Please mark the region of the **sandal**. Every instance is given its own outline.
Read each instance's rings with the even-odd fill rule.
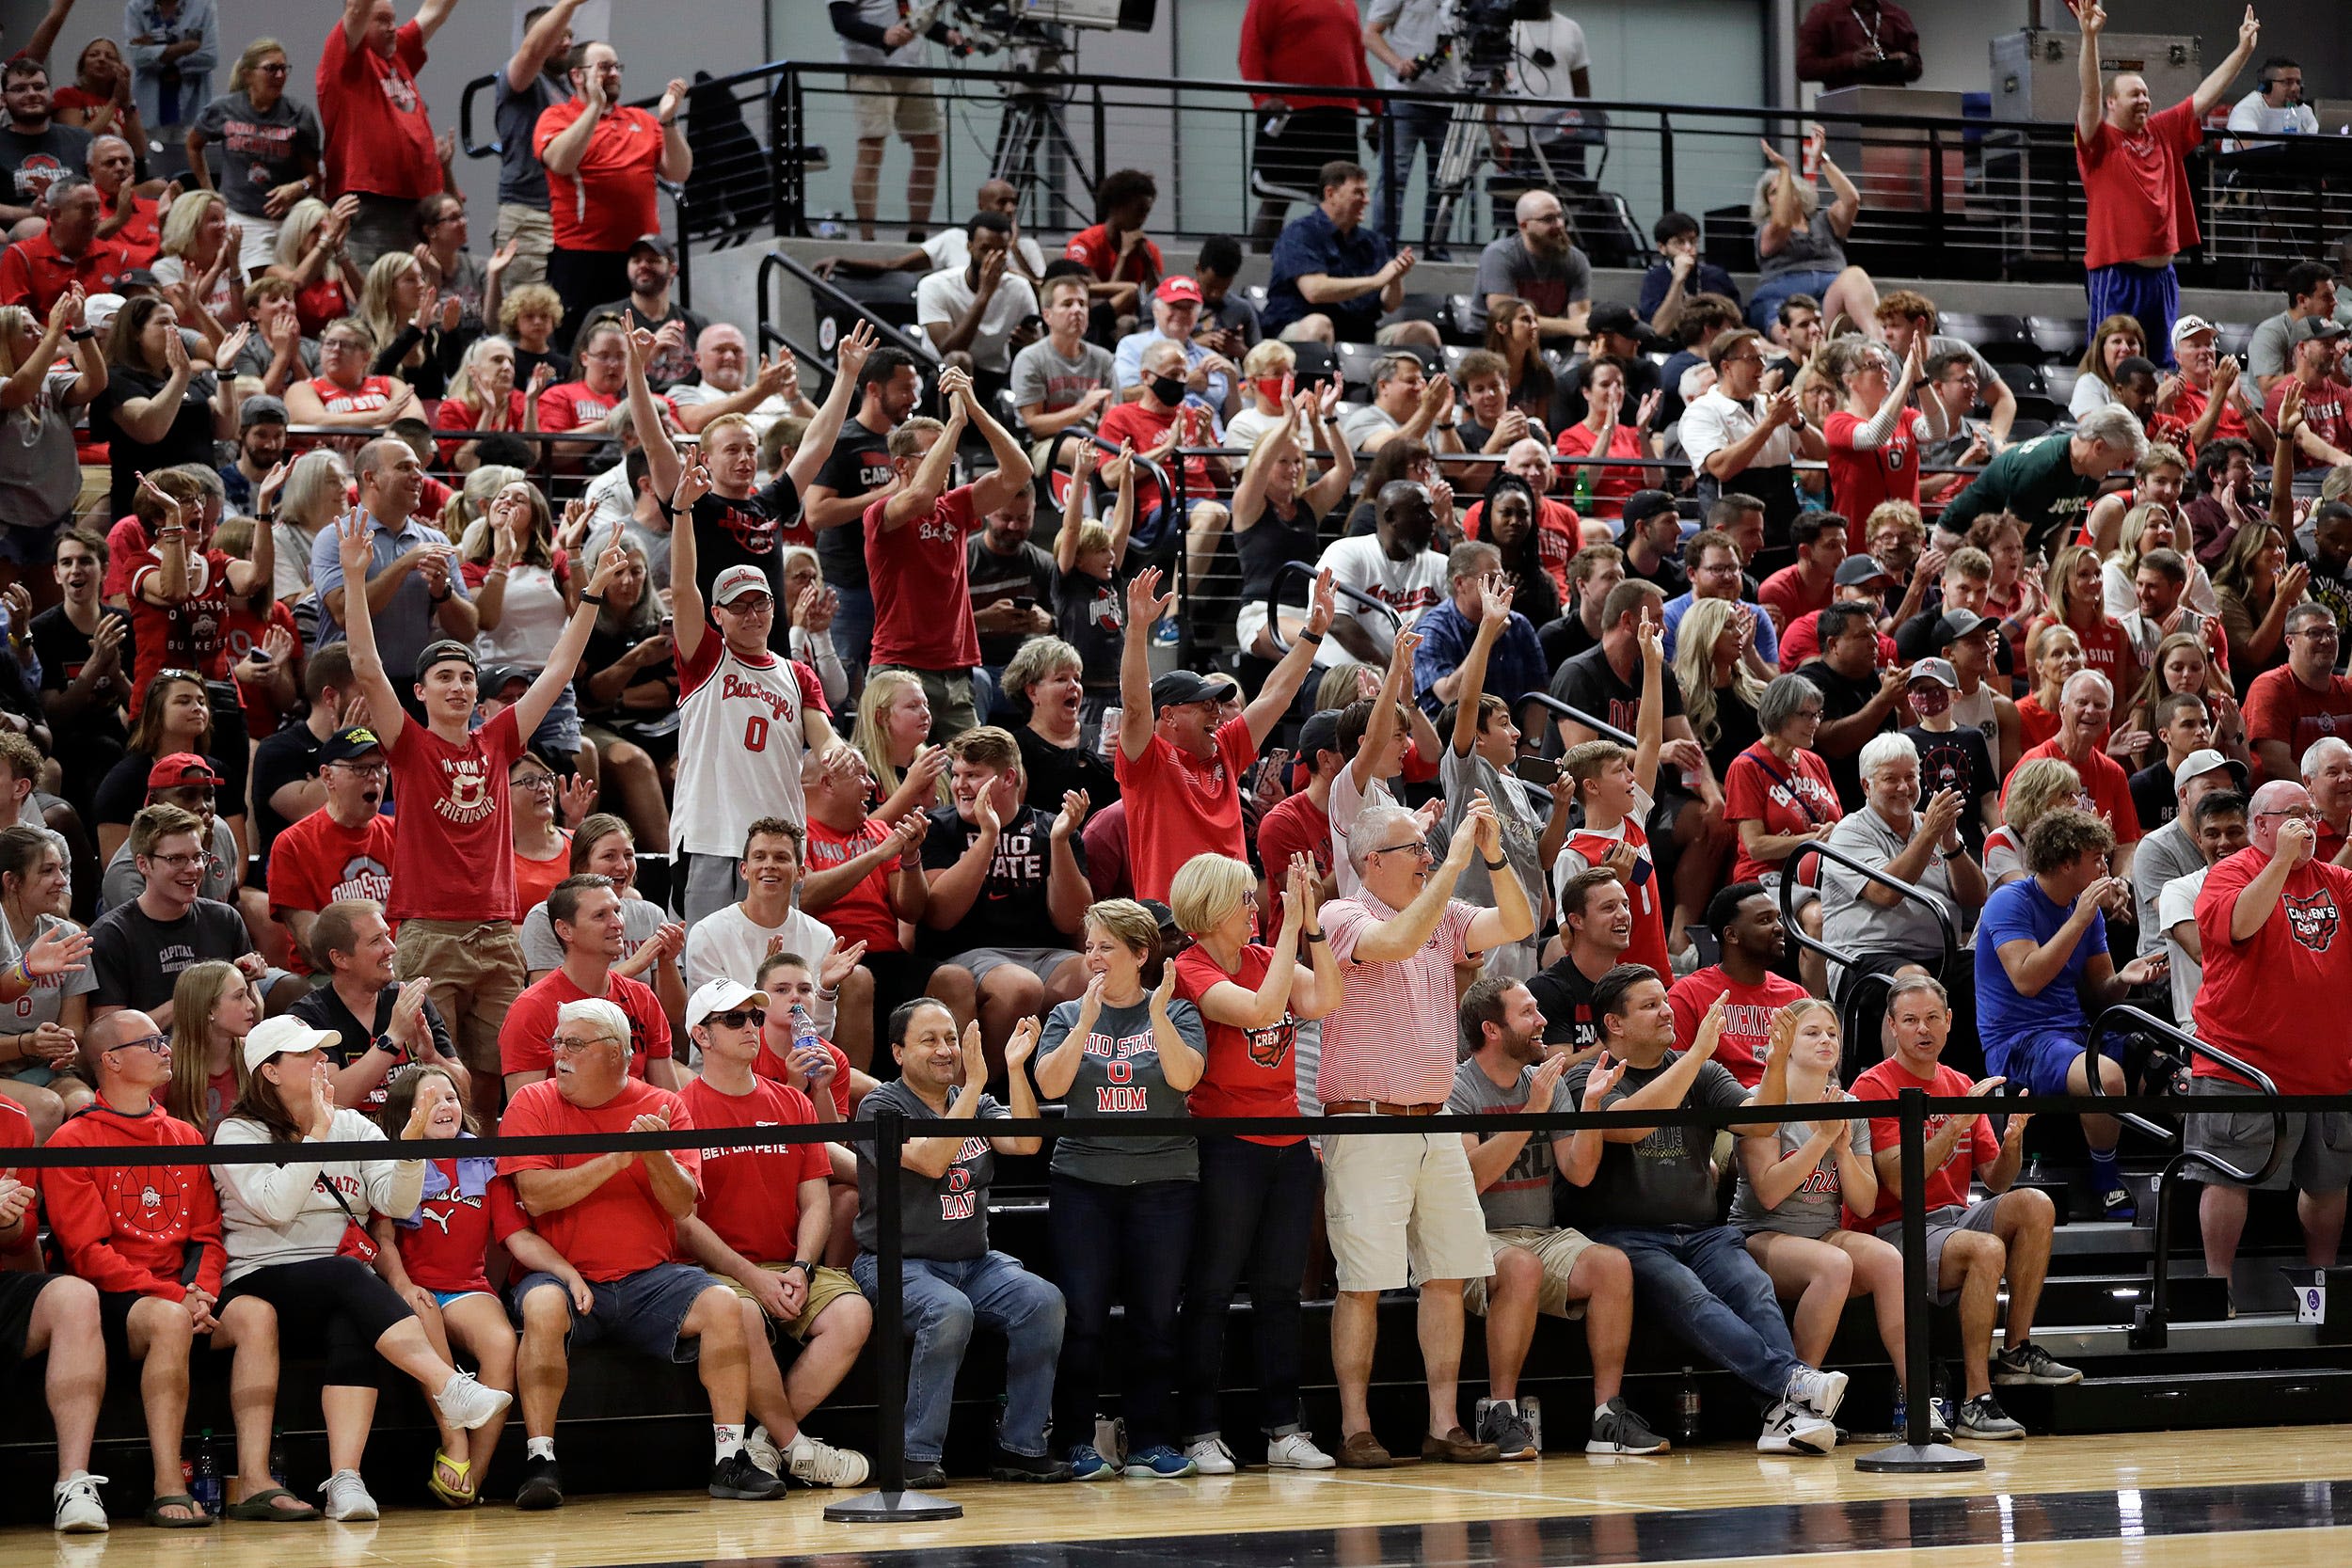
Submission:
[[[285,1488],[273,1486],[255,1493],[242,1501],[228,1503],[224,1510],[223,1518],[244,1522],[280,1523],[293,1522],[314,1522],[324,1517],[316,1507],[304,1502]],[[293,1508],[278,1507],[278,1499],[294,1500],[298,1506]]]
[[[478,1493],[469,1484],[451,1486],[443,1481],[444,1469],[463,1483],[469,1483],[470,1461],[456,1461],[437,1449],[428,1481],[428,1489],[449,1508],[457,1509],[472,1507],[478,1500]]]
[[[145,1522],[151,1527],[169,1529],[209,1528],[215,1521],[189,1494],[157,1495],[148,1504],[144,1513]],[[163,1510],[173,1507],[184,1509],[186,1513],[180,1515],[166,1514]]]

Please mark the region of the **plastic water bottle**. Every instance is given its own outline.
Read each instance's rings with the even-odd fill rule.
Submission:
[[[211,1429],[203,1429],[190,1481],[190,1494],[206,1513],[216,1516],[222,1513],[224,1504],[224,1488]]]
[[[804,1051],[815,1050],[822,1053],[823,1049],[819,1034],[805,1007],[796,1002],[791,1008],[791,1019],[793,1029],[793,1052],[796,1056]]]
[[[1702,1428],[1700,1394],[1692,1367],[1683,1368],[1683,1380],[1676,1401],[1677,1417],[1676,1442],[1686,1447],[1697,1445]]]

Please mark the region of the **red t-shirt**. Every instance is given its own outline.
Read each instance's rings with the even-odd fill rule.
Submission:
[[[1619,961],[1648,966],[1662,978],[1673,974],[1667,944],[1661,881],[1639,811],[1624,817],[1618,831],[1603,833],[1580,827],[1571,832],[1563,845],[1564,851],[1573,851],[1586,867],[1600,865],[1620,841],[1633,849],[1637,860],[1628,890],[1631,911],[1631,941]],[[1647,797],[1643,797],[1643,812],[1647,810]]]
[[[132,195],[130,198],[133,212],[131,218],[108,242],[120,250],[126,268],[151,267],[160,253],[160,219],[158,204],[154,198]],[[104,219],[110,220],[120,211],[120,202],[105,206],[101,198]]]
[[[151,604],[138,591],[140,584],[161,570],[161,561],[150,546],[144,528],[134,518],[119,523],[109,536],[110,548],[123,548],[135,658],[129,711],[136,718],[152,677],[165,669],[190,669],[212,680],[228,679],[227,630],[230,557],[218,548],[207,549],[201,557],[203,584],[196,595],[167,607]],[[198,565],[192,558],[189,569],[193,575]]]
[[[898,863],[885,860],[834,902],[816,911],[843,945],[865,940],[870,952],[900,952],[898,918],[890,899],[890,879]],[[840,834],[811,816],[806,820],[806,870],[812,875],[836,868],[869,851],[888,836],[888,830],[879,818],[866,817],[852,833]]]
[[[1261,927],[1269,933],[1279,929],[1282,920],[1286,870],[1295,853],[1308,853],[1326,876],[1332,871],[1332,836],[1328,815],[1301,788],[1276,803],[1261,816],[1257,840],[1262,866],[1275,869],[1268,880],[1271,895],[1261,913]]]
[[[1808,588],[1797,565],[1791,564],[1770,575],[1757,589],[1757,602],[1770,610],[1775,611],[1778,629],[1784,632],[1799,618],[1824,609],[1833,601],[1836,590],[1834,580],[1825,580],[1818,592]],[[1783,664],[1788,665],[1788,654],[1783,652]]]
[[[591,133],[577,172],[569,176],[546,168],[555,245],[568,251],[625,253],[639,236],[660,230],[655,180],[665,135],[655,115],[642,108],[620,106],[612,109]],[[547,147],[586,111],[584,100],[573,98],[545,108],[532,130],[532,150],[544,162]]]
[[[1966,1206],[1975,1170],[1998,1159],[2001,1148],[1988,1117],[1979,1114],[1971,1132],[1962,1136],[1944,1164],[1926,1176],[1925,1198],[1928,1211]],[[1860,1075],[1850,1092],[1858,1101],[1895,1101],[1905,1087],[1917,1087],[1933,1098],[1966,1098],[1972,1085],[1970,1079],[1948,1066],[1939,1064],[1932,1079],[1923,1080],[1911,1073],[1898,1057],[1887,1057]],[[1889,1185],[1882,1185],[1878,1204],[1867,1219],[1846,1211],[1846,1227],[1872,1232],[1902,1218],[1902,1199]],[[1898,1117],[1872,1117],[1869,1136],[1872,1149],[1900,1148],[1901,1133]],[[1924,1139],[1931,1142],[1952,1118],[1931,1113],[1925,1121]]]
[[[271,598],[266,616],[257,616],[249,607],[249,600],[232,600],[227,603],[223,626],[224,663],[230,671],[263,642],[269,628],[283,629],[294,646],[293,672],[297,687],[301,678],[301,635],[292,613],[285,603]],[[266,684],[239,683],[248,738],[258,742],[278,731],[283,716]]]
[[[1129,843],[1129,879],[1136,897],[1165,901],[1175,872],[1196,854],[1214,852],[1243,860],[1248,859],[1239,780],[1259,753],[1245,716],[1236,716],[1216,731],[1216,754],[1204,760],[1152,734],[1141,754],[1131,759],[1120,746],[1114,749],[1114,769],[1126,808]]]
[[[576,430],[598,423],[626,400],[625,389],[607,394],[594,390],[583,381],[571,381],[548,388],[539,397],[539,421],[542,431]]]
[[[2089,628],[2069,625],[2082,645],[2085,668],[2098,672],[2107,679],[2119,701],[2137,685],[2139,671],[2137,653],[2121,624],[2102,612]],[[2046,614],[2036,618],[2027,627],[2027,642],[2036,631],[2056,619]]]
[[[56,249],[45,232],[12,244],[0,253],[0,304],[25,306],[35,316],[37,325],[44,324],[49,312],[71,283],[80,282],[87,295],[118,291],[124,272],[146,261],[133,262],[117,242],[92,241],[79,261],[69,260]]]
[[[2245,942],[2231,941],[2231,923],[2238,898],[2269,863],[2269,857],[2249,847],[2226,858],[2209,871],[2194,910],[2202,954],[2203,978],[2192,1006],[2200,1037],[2268,1074],[2284,1094],[2341,1094],[2352,1089],[2352,1033],[2344,1001],[2352,940],[2344,929],[2346,909],[2352,907],[2352,870],[2311,860],[2290,872],[2281,896],[2260,929]],[[2191,1064],[2194,1075],[2237,1082],[2236,1076],[2200,1057]]]
[[[560,967],[525,989],[507,1010],[499,1037],[501,1074],[552,1070],[551,1040],[557,1026],[560,1006],[589,998]],[[628,1069],[633,1078],[644,1080],[648,1059],[671,1057],[673,1047],[670,1023],[654,991],[643,982],[612,974],[604,999],[617,1004],[629,1021],[631,1055]]]
[[[1759,820],[1766,834],[1796,834],[1841,819],[1843,812],[1825,762],[1814,752],[1799,749],[1786,765],[1759,740],[1734,758],[1724,780],[1726,821]],[[1779,869],[1780,862],[1766,863],[1752,857],[1743,843],[1739,847],[1731,880],[1749,880]],[[1804,879],[1809,884],[1817,879],[1819,862],[1807,861]]]
[[[1083,261],[1099,280],[1105,282],[1122,281],[1143,283],[1165,276],[1161,253],[1155,243],[1146,239],[1121,261],[1118,245],[1111,239],[1106,225],[1098,223],[1074,233],[1065,247],[1065,257]]]
[[[404,1267],[414,1284],[437,1291],[489,1291],[486,1265],[489,1245],[528,1226],[509,1177],[493,1177],[481,1196],[467,1198],[457,1191],[457,1161],[453,1158],[432,1161],[445,1186],[439,1195],[421,1201],[416,1225],[396,1224],[395,1237]]]
[[[1585,468],[1570,471],[1566,478],[1572,487],[1578,473],[1588,475],[1595,515],[1605,517],[1621,517],[1623,499],[1648,484],[1648,469],[1611,467],[1597,469]],[[1568,456],[1582,456],[1592,453],[1595,432],[1581,420],[1561,432],[1556,444],[1558,453]],[[1646,457],[1634,429],[1621,423],[1613,427],[1609,447],[1603,455],[1629,458]]]
[[[405,721],[388,753],[393,792],[405,829],[396,835],[391,895],[386,907],[389,920],[432,919],[473,924],[511,920],[516,902],[508,770],[524,747],[511,705],[455,746],[415,721]]]
[[[1165,438],[1180,413],[1197,420],[1194,430],[1180,439],[1179,445],[1205,446],[1211,443],[1205,412],[1186,404],[1175,409],[1152,410],[1139,401],[1115,404],[1102,414],[1097,426],[1102,438],[1115,445],[1123,440],[1131,442],[1138,453],[1153,449]],[[1187,501],[1214,496],[1216,487],[1205,457],[1184,458],[1184,486]],[[1139,524],[1165,502],[1165,493],[1157,480],[1138,471],[1136,486],[1136,516]]]
[[[2304,752],[2318,739],[2331,736],[2352,737],[2352,678],[2329,674],[2326,690],[2314,690],[2298,679],[2291,668],[2283,665],[2259,673],[2249,686],[2243,711],[2249,743],[2265,740],[2286,742],[2292,762],[2298,770]],[[2256,783],[2265,782],[2259,754],[2255,766]]]
[[[2055,737],[2060,727],[2060,720],[2042,706],[2035,694],[2030,692],[2015,701],[2020,721],[2022,743],[2028,747],[2037,746]]]
[[[1324,85],[1369,89],[1375,87],[1366,65],[1360,21],[1354,0],[1249,0],[1241,23],[1238,55],[1239,78],[1246,83]],[[1335,105],[1376,112],[1376,102],[1284,91],[1279,96],[1295,109]],[[1273,93],[1252,93],[1253,101],[1262,103]]]
[[[830,1040],[818,1036],[818,1042],[834,1060],[834,1074],[828,1082],[828,1090],[839,1118],[846,1121],[851,1117],[850,1076],[851,1067],[845,1053]],[[787,1056],[777,1054],[771,1047],[763,1034],[759,1053],[753,1065],[754,1071],[761,1078],[790,1088],[792,1075]]]
[[[346,829],[322,807],[289,826],[274,841],[268,869],[268,892],[273,915],[283,921],[288,911],[318,911],[336,900],[365,898],[389,905],[396,838],[393,818],[375,814],[358,830]],[[297,974],[311,974],[307,953],[296,943],[291,944],[289,965]]]
[[[2169,415],[2158,417],[2177,420],[2184,433],[2202,416],[2209,401],[2209,393],[2183,381]],[[2216,419],[2210,438],[2250,439],[2250,432],[2243,414],[2234,401],[2227,402]],[[2183,437],[2175,442],[2193,456],[2193,446]],[[2153,439],[2155,420],[2151,420]]]
[[[325,412],[336,415],[379,411],[389,406],[396,393],[395,380],[389,375],[369,374],[357,388],[347,388],[323,375],[308,381],[308,388],[321,400]]]
[[[653,1190],[644,1159],[635,1159],[574,1205],[531,1217],[529,1227],[557,1250],[588,1281],[610,1282],[674,1259],[677,1251],[676,1226]],[[696,1125],[680,1096],[632,1078],[604,1105],[584,1109],[564,1100],[552,1079],[527,1085],[513,1098],[499,1127],[501,1134],[512,1136],[625,1133],[636,1117],[665,1112],[672,1131],[691,1130]],[[503,1156],[498,1163],[501,1177],[531,1171],[568,1169],[602,1157],[587,1154]],[[671,1156],[700,1190],[700,1153],[681,1148]]]
[[[481,429],[482,414],[453,396],[439,403],[433,417],[437,429]],[[523,428],[526,418],[526,398],[521,388],[509,390],[504,429],[516,432]],[[444,439],[437,443],[442,463],[453,467],[459,451],[466,443],[464,438]]]
[[[1539,499],[1537,541],[1539,561],[1565,604],[1567,597],[1566,566],[1581,547],[1580,514],[1566,503],[1547,497]],[[1484,501],[1474,502],[1463,518],[1464,537],[1473,540],[1480,539]]]
[[[750,1262],[787,1263],[798,1257],[799,1184],[830,1178],[831,1164],[824,1143],[808,1142],[705,1148],[702,1152],[703,1198],[696,1214],[729,1246]],[[755,1075],[752,1093],[740,1097],[722,1093],[698,1077],[690,1081],[680,1095],[698,1128],[810,1125],[817,1119],[813,1104],[802,1091]]]
[[[865,559],[875,606],[870,664],[876,667],[897,665],[923,671],[965,671],[981,662],[977,629],[970,608],[967,537],[982,522],[968,484],[943,493],[931,515],[885,532],[881,519],[888,499],[871,502],[863,517]]]
[[[1819,632],[1820,611],[1814,610],[1793,618],[1782,632],[1778,646],[1781,671],[1792,673],[1820,657],[1820,650]],[[1878,633],[1877,666],[1882,669],[1894,663],[1899,656],[1893,639],[1883,633]]]
[[[2200,232],[2185,163],[2185,154],[2200,145],[2203,134],[2191,101],[2185,100],[2152,115],[2140,134],[2126,136],[2103,119],[2088,143],[2076,133],[2075,152],[2086,202],[2086,267],[2093,269],[2190,249],[2200,244]]]
[[[1719,997],[1724,999],[1727,1018],[1712,1056],[1747,1088],[1754,1089],[1762,1082],[1768,1058],[1773,1016],[1781,1009],[1808,994],[1803,987],[1780,975],[1768,973],[1759,987],[1738,986],[1720,966],[1709,966],[1673,982],[1667,999],[1674,1017],[1676,1049],[1691,1050],[1702,1020]]]
[[[427,108],[415,78],[427,60],[423,32],[413,20],[395,30],[393,54],[388,59],[364,44],[352,49],[339,20],[327,34],[314,80],[324,141],[324,165],[330,177],[332,196],[357,192],[417,201],[442,189],[443,173]]]
[[[2303,408],[2306,424],[2313,436],[2341,451],[2352,450],[2352,388],[2331,374],[2304,388]],[[2264,401],[2265,416],[2276,428],[2283,403],[2287,383],[2296,378],[2284,374],[2273,383]],[[2327,463],[2296,446],[2296,467],[2301,470],[2328,467]]]
[[[1204,1070],[1187,1101],[1192,1116],[1215,1117],[1285,1117],[1300,1114],[1294,1047],[1298,1022],[1286,1009],[1281,1021],[1269,1028],[1250,1030],[1203,1018],[1206,1050]],[[1202,997],[1218,982],[1232,982],[1253,994],[1263,983],[1274,958],[1270,947],[1253,943],[1240,950],[1238,973],[1228,975],[1199,945],[1189,947],[1176,958],[1177,995],[1199,1007]],[[1299,1136],[1249,1136],[1243,1141],[1283,1147],[1302,1141]]]
[[[516,889],[516,902],[512,918],[518,923],[531,909],[545,901],[558,884],[571,875],[569,864],[570,834],[559,827],[557,831],[564,843],[556,854],[545,860],[534,860],[516,851],[513,856]]]
[[[1918,496],[1918,445],[1915,429],[1922,417],[1916,409],[1906,407],[1899,413],[1894,432],[1876,450],[1861,451],[1854,446],[1856,432],[1867,421],[1843,409],[1831,414],[1823,423],[1833,507],[1849,520],[1849,549],[1855,554],[1867,550],[1867,519],[1878,505],[1894,499],[1916,504]]]
[[[2084,760],[2078,760],[2064,752],[2061,739],[2055,735],[2050,740],[2027,749],[2019,758],[2019,767],[2037,758],[2049,757],[2063,761],[2075,768],[2093,802],[2093,811],[2106,820],[2119,846],[2137,841],[2142,834],[2125,769],[2103,750],[2094,748]],[[2000,797],[2005,804],[2009,780],[2004,780]]]

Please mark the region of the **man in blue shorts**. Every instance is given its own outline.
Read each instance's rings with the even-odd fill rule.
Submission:
[[[1976,947],[1975,971],[1979,1033],[1989,1071],[2036,1096],[2090,1093],[2085,1047],[2090,1026],[2086,1006],[2103,1008],[2123,999],[2130,990],[2164,976],[2169,961],[2161,950],[2115,968],[2106,931],[2106,911],[2129,910],[2132,896],[2129,881],[2108,875],[2114,837],[2105,823],[2084,811],[2062,808],[2045,814],[2026,833],[2026,859],[2032,877],[1996,889],[1986,903]],[[2085,1115],[2081,1120],[2104,1218],[2129,1221],[2137,1217],[2135,1201],[2122,1182],[2116,1151],[2121,1125],[2112,1117]],[[2104,1092],[2122,1093],[2126,1085],[2121,1063],[2103,1054],[2098,1065]]]

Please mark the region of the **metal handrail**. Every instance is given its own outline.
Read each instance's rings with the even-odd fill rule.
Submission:
[[[871,325],[880,338],[886,343],[914,356],[918,366],[937,365],[937,352],[927,342],[919,342],[796,259],[772,248],[762,257],[755,276],[756,326],[763,335],[772,328],[769,284],[773,274],[780,271],[794,277],[813,293]]]
[[[2128,1340],[2135,1349],[2163,1349],[2169,1339],[2170,1223],[2177,1185],[2192,1166],[2201,1165],[2235,1184],[2256,1188],[2268,1180],[2280,1163],[2285,1143],[2286,1113],[2271,1110],[2273,1132],[2268,1156],[2256,1170],[2249,1172],[2210,1152],[2186,1148],[2185,1130],[2169,1129],[2135,1113],[2119,1113],[2115,1119],[2176,1148],[2157,1177],[2150,1299],[2139,1307]],[[2259,1069],[2136,1006],[2120,1003],[2107,1007],[2092,1022],[2085,1050],[2095,1065],[2105,1037],[2113,1024],[2124,1020],[2177,1047],[2185,1056],[2204,1059],[2238,1076],[2265,1096],[2277,1096],[2276,1083]],[[2106,1093],[2095,1066],[2085,1071],[2088,1096],[2099,1098]]]
[[[1790,850],[1781,864],[1780,904],[1788,937],[1802,947],[1846,967],[1851,967],[1855,958],[1804,933],[1795,915],[1793,901],[1802,862],[1808,854],[1839,866],[1927,909],[1935,919],[1944,938],[1944,952],[1937,961],[1936,977],[1940,980],[1959,950],[1958,933],[1943,902],[1923,889],[1816,840],[1808,840]]]
[[[1629,748],[1635,748],[1639,744],[1635,736],[1552,695],[1547,690],[1534,690],[1522,694],[1518,701],[1521,705],[1532,703],[1546,708],[1558,716],[1594,730],[1599,736]]]
[[[1269,581],[1265,602],[1266,615],[1265,636],[1280,653],[1288,653],[1290,645],[1282,641],[1279,628],[1279,593],[1281,585],[1294,576],[1303,576],[1311,583],[1319,576],[1319,567],[1306,562],[1295,559],[1281,563]],[[1369,594],[1343,584],[1333,582],[1333,594],[1363,608],[1386,615],[1401,632],[1403,626],[1402,617],[1394,608]]]

